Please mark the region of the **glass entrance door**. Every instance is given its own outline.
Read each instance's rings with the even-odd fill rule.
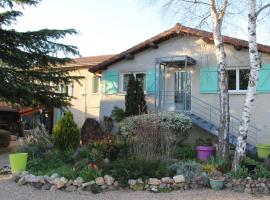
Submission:
[[[177,111],[183,111],[190,110],[191,108],[191,73],[189,72],[182,71],[178,71],[176,72],[175,73],[175,96],[174,100],[175,104],[175,107]]]

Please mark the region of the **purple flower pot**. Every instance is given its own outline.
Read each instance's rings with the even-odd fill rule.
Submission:
[[[213,146],[197,146],[196,148],[197,154],[197,158],[202,161],[208,160],[210,157],[214,155],[215,149]]]

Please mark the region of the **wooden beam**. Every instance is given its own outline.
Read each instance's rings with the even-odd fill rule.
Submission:
[[[235,50],[240,51],[242,48],[240,45],[233,45]]]
[[[129,54],[125,54],[125,58],[126,60],[130,60],[134,59],[134,55],[127,53]]]
[[[154,49],[158,49],[159,47],[156,43],[152,42],[150,44],[149,42],[149,47]]]

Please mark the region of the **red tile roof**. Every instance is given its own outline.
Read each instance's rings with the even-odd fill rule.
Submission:
[[[75,58],[71,61],[73,62],[68,63],[65,65],[60,68],[62,69],[77,69],[86,68],[90,68],[99,64],[105,60],[109,59],[110,58],[115,55],[100,55],[96,56],[92,56],[86,57]]]
[[[97,65],[90,68],[89,69],[90,72],[95,73],[107,69],[107,67],[124,59],[150,48],[155,48],[157,44],[175,37],[188,35],[202,38],[204,41],[209,42],[213,42],[213,36],[211,32],[209,32],[193,28],[186,27],[181,25],[182,24],[177,23],[174,27],[167,30],[131,48],[127,50],[109,58],[98,64]],[[231,37],[227,36],[223,36],[223,40],[225,44],[233,45],[236,49],[248,48],[248,42],[244,40]],[[270,46],[259,44],[258,43],[258,48],[260,52],[270,54]]]

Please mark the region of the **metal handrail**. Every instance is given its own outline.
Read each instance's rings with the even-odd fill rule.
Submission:
[[[166,104],[172,104],[176,105],[175,100],[182,100],[182,99],[181,98],[175,99],[176,92],[180,94],[184,94],[183,97],[186,98],[188,97],[191,101],[189,102],[183,98],[183,101],[187,103],[188,102],[189,104],[185,104],[182,110],[178,110],[176,111],[186,112],[190,112],[197,115],[197,116],[207,120],[212,124],[216,126],[217,127],[219,127],[219,121],[220,109],[198,98],[184,91],[158,91],[158,96],[155,97],[160,97],[165,100],[160,104],[166,111]],[[239,134],[239,126],[241,122],[241,120],[235,116],[231,115],[230,116],[230,131],[233,135],[237,137]],[[252,143],[256,143],[257,142],[258,134],[261,130],[253,125],[249,125],[249,131],[248,142]],[[172,102],[170,101],[166,101],[167,97],[174,97]],[[186,110],[187,105],[190,107],[190,110]],[[161,109],[163,108],[158,108]]]

